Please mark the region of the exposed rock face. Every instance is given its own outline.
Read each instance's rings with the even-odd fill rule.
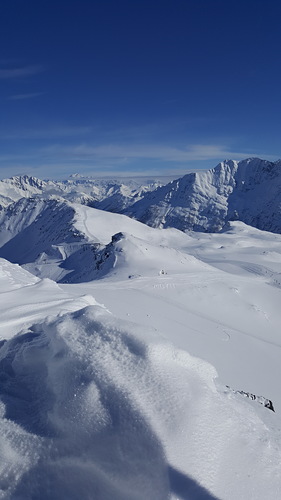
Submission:
[[[280,233],[281,229],[281,160],[274,162],[253,158],[238,162],[230,160],[222,162],[213,169],[208,171],[189,174],[147,194],[139,201],[126,210],[126,214],[154,227],[174,227],[178,229],[209,232],[218,232],[230,220],[239,220],[260,229]]]
[[[228,386],[226,386],[228,390],[235,394],[239,394],[252,400],[253,401],[255,401],[274,412],[275,412],[275,410],[272,401],[262,396],[257,396],[251,393],[240,390],[234,390],[232,389]]]

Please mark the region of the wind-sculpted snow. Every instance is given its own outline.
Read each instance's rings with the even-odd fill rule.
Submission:
[[[0,293],[10,292],[13,290],[27,286],[29,286],[39,282],[39,279],[23,269],[23,268],[16,264],[12,264],[8,261],[4,259],[0,258],[0,281],[1,279]]]
[[[35,322],[43,321],[48,317],[55,317],[60,314],[77,310],[88,305],[96,304],[95,299],[91,296],[83,294],[74,298],[64,291],[54,282],[48,279],[41,280],[37,278],[17,265],[11,263],[3,259],[0,259],[0,294],[1,300],[0,323],[0,343],[5,339],[9,339],[23,330],[27,329]]]
[[[1,428],[0,498],[4,500],[34,499],[49,500],[88,498],[102,500],[166,500],[179,498],[197,500],[205,500],[245,498],[259,500],[279,498],[281,487],[279,468],[281,454],[273,436],[245,401],[240,401],[237,396],[218,391],[214,382],[217,373],[210,365],[174,348],[150,330],[117,319],[97,305],[61,317],[55,321],[35,325],[26,332],[4,343],[0,351],[1,383]]]

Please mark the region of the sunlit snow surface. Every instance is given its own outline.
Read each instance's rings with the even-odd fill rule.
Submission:
[[[41,499],[158,500],[172,499],[227,500],[275,500],[281,496],[280,379],[281,344],[280,331],[280,308],[281,236],[256,230],[238,222],[232,223],[227,232],[216,234],[184,233],[174,230],[155,230],[122,217],[83,207],[76,211],[76,229],[88,239],[102,242],[109,256],[96,272],[94,281],[58,284],[49,279],[39,279],[16,265],[0,259],[1,340],[0,363],[1,422],[0,427],[0,498],[7,500]],[[234,390],[245,390],[272,400],[276,413],[227,390],[226,384]],[[112,235],[121,231],[122,235],[111,242]]]

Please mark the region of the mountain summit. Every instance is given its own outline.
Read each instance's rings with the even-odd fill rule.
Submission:
[[[178,229],[208,232],[218,232],[228,221],[238,220],[260,229],[281,233],[281,210],[280,206],[281,188],[281,160],[274,162],[253,158],[238,162],[231,160],[222,161],[215,168],[205,172],[191,173],[151,192],[146,194],[142,199],[126,210],[126,214],[153,227],[174,227]]]

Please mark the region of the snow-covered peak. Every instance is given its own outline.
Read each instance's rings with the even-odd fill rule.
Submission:
[[[1,182],[11,186],[14,186],[21,189],[27,189],[27,187],[31,187],[36,188],[42,190],[43,188],[47,183],[33,176],[24,175],[20,175],[18,176],[14,176],[10,178],[6,179],[3,179]]]
[[[16,176],[6,179],[0,181],[0,206],[5,207],[21,198],[26,198],[41,194],[45,188],[46,189],[52,183],[43,181],[35,177],[31,177],[26,175]]]
[[[58,196],[74,203],[78,203],[115,212],[120,212],[133,203],[139,200],[148,192],[163,184],[161,181],[149,179],[96,179],[84,177],[77,174],[72,176],[67,181],[45,181],[25,175],[20,176],[16,176],[0,181],[0,208],[3,208],[23,197],[31,197],[35,195],[47,198],[51,196]]]
[[[126,213],[154,227],[175,227],[182,230],[191,230],[212,232],[220,230],[228,220],[240,220],[261,229],[276,232],[281,232],[281,214],[280,207],[281,185],[281,160],[271,162],[257,158],[250,158],[239,162],[227,160],[218,164],[215,168],[205,172],[198,172],[194,174],[188,174],[146,195],[132,206],[127,209]]]

